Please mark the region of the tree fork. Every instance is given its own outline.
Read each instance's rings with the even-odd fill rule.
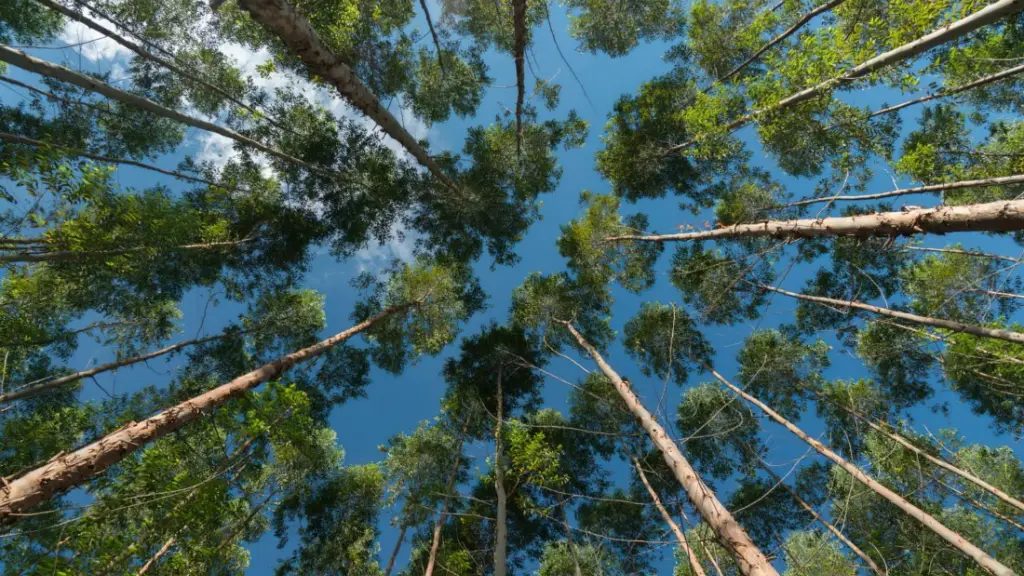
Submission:
[[[571,322],[561,321],[577,342],[592,358],[604,374],[611,382],[630,410],[647,432],[695,507],[712,528],[720,541],[734,557],[741,573],[747,576],[778,576],[777,572],[746,532],[717,498],[713,491],[705,484],[661,426],[654,419],[630,388],[585,338],[576,329]]]
[[[335,346],[364,331],[383,319],[420,305],[420,300],[392,307],[344,331],[311,346],[281,357],[198,396],[189,399],[139,422],[132,422],[94,442],[70,453],[56,456],[47,463],[9,482],[0,488],[0,523],[13,521],[23,512],[40,503],[49,500],[64,491],[82,484],[127,457],[146,444],[182,428],[189,423],[201,418],[217,407],[282,374],[297,364],[320,356]]]

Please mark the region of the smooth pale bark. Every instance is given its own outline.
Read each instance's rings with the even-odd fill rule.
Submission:
[[[176,541],[176,536],[171,536],[164,544],[141,568],[136,575],[141,576],[147,573],[152,566],[169,551]]]
[[[182,428],[191,422],[203,418],[217,407],[282,374],[297,364],[320,356],[335,346],[364,331],[383,319],[419,305],[418,301],[392,307],[350,328],[314,345],[284,356],[202,394],[180,403],[140,422],[132,422],[98,440],[70,453],[58,455],[45,464],[15,479],[6,481],[0,489],[0,523],[12,521],[23,512],[40,503],[49,500],[62,492],[80,485],[124,459],[146,444]]]
[[[385,569],[384,576],[390,576],[396,562],[397,557],[404,542],[408,526],[403,523],[400,528],[399,536]]]
[[[888,66],[912,59],[931,49],[964,36],[982,27],[993,23],[1024,8],[1024,0],[999,0],[964,18],[941,27],[913,41],[876,56],[855,66],[844,73],[793,94],[770,106],[756,110],[740,117],[724,126],[723,131],[731,132],[766,115],[826,94],[839,85],[861,78]],[[702,137],[698,136],[684,143],[673,146],[667,150],[667,153],[685,149],[700,141]]]
[[[899,444],[919,457],[923,458],[931,463],[968,481],[1024,513],[1024,503],[972,473],[956,466],[944,459],[936,457],[919,448],[901,435],[890,430],[878,424],[872,419],[857,411],[830,400],[818,393],[812,390],[812,394],[817,398],[831,403],[867,425],[873,430],[882,434]]]
[[[861,237],[883,236],[888,237],[930,233],[939,234],[954,232],[1003,232],[1024,230],[1024,199],[977,204],[918,209],[896,212],[884,212],[844,217],[834,217],[768,221],[733,225],[706,231],[657,235],[623,235],[607,237],[608,242],[626,241],[665,242],[766,237],[785,239],[844,236]]]
[[[687,556],[689,564],[693,572],[697,576],[706,576],[706,575],[695,553],[688,543],[684,533],[673,519],[664,506],[659,496],[649,482],[644,472],[640,463],[636,457],[630,455],[631,460],[637,473],[639,478],[647,490],[655,506],[676,537]]]
[[[195,128],[220,135],[286,161],[314,170],[324,170],[256,141],[233,130],[193,117],[163,106],[147,98],[114,87],[95,78],[31,56],[24,52],[5,45],[0,45],[0,60],[22,69],[47,77],[56,79],[135,107],[158,116],[170,119]]]
[[[525,92],[524,56],[526,43],[526,0],[512,0],[514,35],[514,45],[513,54],[515,65],[517,84],[517,99],[515,112],[517,141],[517,157],[521,156],[521,152],[523,136],[523,126],[522,121]]]
[[[958,87],[940,90],[934,93],[881,109],[859,119],[865,120],[900,110],[910,106],[954,95],[1011,77],[1024,71],[1024,64],[982,77]],[[828,128],[840,126],[848,123],[839,123]]]
[[[990,296],[1002,298],[1007,298],[1024,299],[1024,295],[1013,293],[980,289],[971,289],[972,292],[984,294]]]
[[[174,171],[164,169],[157,166],[131,160],[117,158],[80,151],[67,146],[36,140],[0,131],[0,141],[31,146],[39,148],[51,148],[63,151],[75,156],[112,164],[131,166],[166,175],[185,181],[207,185],[213,187],[226,188],[216,182]],[[248,191],[243,188],[239,188],[238,191]]]
[[[23,252],[0,255],[0,262],[24,263],[79,260],[122,255],[150,250],[176,251],[205,250],[234,247],[252,241],[252,237],[238,240],[191,244],[176,246],[142,246],[119,249],[80,251],[68,250],[44,252]]]
[[[936,519],[884,485],[873,479],[856,466],[841,457],[822,443],[812,438],[799,428],[756,398],[733,384],[708,365],[704,366],[718,381],[753,405],[757,407],[771,419],[784,427],[811,447],[848,473],[856,480],[919,522],[955,548],[973,560],[988,572],[997,576],[1013,576],[1013,571],[958,534],[941,523]]]
[[[807,512],[853,552],[878,576],[884,576],[888,573],[878,566],[876,562],[859,547],[848,538],[833,524],[823,517],[791,487],[771,469],[764,460],[757,455],[752,455],[759,460],[760,466],[773,480],[776,484],[780,486]],[[750,455],[753,452],[747,446],[742,446]]]
[[[453,189],[457,189],[455,185],[420,144],[399,122],[341,59],[328,48],[305,17],[299,14],[287,0],[238,0],[238,5],[282,40],[289,50],[304,63],[311,74],[330,82],[347,101],[376,123],[384,132],[400,144],[438,180]]]
[[[600,354],[576,329],[570,322],[563,323],[580,346],[591,356],[602,372],[611,382],[631,413],[636,417],[660,452],[694,506],[716,534],[719,541],[733,556],[741,573],[747,576],[778,576],[777,572],[746,532],[717,498],[713,491],[702,481],[687,459],[682,454],[675,443],[651,415],[630,388],[603,358]]]
[[[1001,520],[1013,526],[1019,530],[1024,531],[1024,525],[980,502],[969,497],[961,491],[938,478],[933,474],[929,475],[940,485],[955,495],[961,500],[967,503],[977,509],[985,512],[1000,520]]]
[[[25,89],[45,97],[48,99],[61,102],[73,106],[80,106],[108,116],[118,117],[118,115],[110,109],[90,102],[63,97],[22,82],[6,76],[0,76],[0,81]]]
[[[494,464],[495,476],[495,485],[497,504],[495,528],[494,576],[505,576],[507,572],[507,495],[505,487],[505,482],[503,456],[503,437],[502,433],[503,421],[503,393],[502,388],[503,366],[500,366],[497,377],[496,407],[495,448],[495,460]]]
[[[1024,261],[1020,259],[996,254],[979,251],[942,248],[933,248],[903,245],[897,247],[902,250],[926,252],[955,254],[992,259],[1016,263],[1020,263]]]
[[[84,25],[89,28],[109,38],[144,59],[157,63],[176,74],[220,95],[230,102],[247,110],[255,116],[266,118],[268,122],[276,127],[286,130],[290,130],[272,119],[263,112],[256,109],[216,85],[206,81],[176,65],[174,62],[151,53],[132,41],[79,12],[51,0],[34,0],[38,3]]]
[[[832,0],[804,14],[790,27],[770,40],[770,41],[763,45],[744,61],[719,78],[706,89],[705,92],[719,85],[740,72],[757,60],[766,52],[781,42],[793,35],[811,20],[823,13],[831,10],[846,0]],[[781,2],[775,6],[780,8],[785,2]]]
[[[450,475],[447,484],[439,515],[434,527],[432,538],[432,542],[427,565],[423,576],[432,576],[436,561],[437,553],[439,549],[442,528],[447,516],[448,505],[451,496],[454,490],[455,481],[458,475],[458,471],[462,456],[462,449],[468,425],[468,419],[463,425],[456,451],[454,464]]]
[[[942,192],[954,190],[989,187],[1024,183],[1024,175],[1015,175],[929,185],[893,190],[881,193],[861,195],[841,195],[826,197],[805,199],[783,205],[777,208],[787,208],[829,202],[859,201],[880,199],[913,194]]]
[[[243,334],[243,332],[236,332],[231,334],[222,334],[199,339],[191,339],[157,350],[141,355],[97,366],[93,368],[46,380],[34,382],[6,394],[0,394],[0,404],[34,396],[53,388],[102,373],[138,363],[167,354],[186,347]]]
[[[871,312],[879,315],[897,318],[917,323],[969,334],[977,336],[993,338],[1021,344],[1024,344],[1024,333],[1020,333],[1001,329],[996,329],[914,314],[880,307],[852,300],[842,300],[796,293],[769,286],[760,285],[759,288],[781,294],[798,299],[841,308],[852,308]]]

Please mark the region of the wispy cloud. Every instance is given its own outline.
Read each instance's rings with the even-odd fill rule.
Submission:
[[[69,21],[58,37],[68,45],[75,45],[72,49],[77,51],[85,58],[94,62],[115,60],[126,57],[131,53],[128,49],[102,34],[90,29],[83,24],[76,21]],[[94,15],[91,18],[109,29],[116,28],[113,24]]]

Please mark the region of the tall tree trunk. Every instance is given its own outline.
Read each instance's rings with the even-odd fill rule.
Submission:
[[[774,287],[760,285],[759,288],[781,294],[798,299],[841,308],[851,308],[871,312],[879,315],[897,318],[921,324],[970,334],[981,337],[993,338],[1018,343],[1024,343],[1024,333],[1020,333],[1001,329],[995,329],[936,318],[923,316],[876,306],[851,300],[844,300],[794,293]]]
[[[331,51],[305,17],[299,14],[287,0],[238,0],[239,7],[251,14],[254,19],[280,38],[292,53],[305,63],[310,73],[331,82],[346,100],[376,123],[384,132],[400,144],[440,182],[457,191],[457,187],[413,136],[405,130],[399,122],[353,72],[345,62]]]
[[[526,18],[527,0],[512,0],[514,35],[514,45],[513,54],[515,65],[517,84],[517,98],[515,114],[517,141],[517,158],[521,157],[521,152],[523,137],[523,125],[522,121],[525,92],[524,56],[526,44]]]
[[[147,573],[152,566],[163,556],[169,551],[176,541],[176,536],[172,536],[162,546],[141,568],[138,572],[136,576],[142,576]]]
[[[98,440],[70,453],[56,456],[47,463],[5,484],[0,490],[0,523],[12,521],[22,512],[67,490],[78,486],[122,460],[146,444],[177,430],[209,413],[217,407],[282,374],[297,364],[320,356],[339,344],[386,318],[420,305],[420,300],[392,307],[350,328],[314,345],[281,357],[255,370],[234,379],[198,396],[191,398],[140,422],[132,422]]]
[[[454,489],[454,487],[462,457],[462,448],[468,428],[468,418],[463,424],[458,443],[454,463],[447,484],[439,515],[434,527],[430,552],[424,576],[432,576],[436,562],[436,558],[439,548],[442,528],[446,519],[449,501]]]
[[[132,365],[176,351],[186,347],[244,334],[244,330],[238,332],[221,334],[204,338],[186,340],[170,346],[141,355],[97,366],[93,368],[46,380],[33,382],[6,394],[0,394],[0,404],[34,396],[53,388],[102,373]]]
[[[904,212],[886,212],[853,216],[771,221],[748,224],[738,224],[708,231],[654,235],[623,235],[607,237],[607,242],[630,241],[659,242],[689,241],[754,237],[770,237],[782,239],[846,236],[861,237],[888,237],[929,233],[938,234],[975,231],[1002,232],[1024,230],[1024,199],[979,204],[908,210]]]
[[[213,181],[175,171],[163,169],[157,166],[127,159],[117,158],[80,151],[67,146],[45,142],[5,132],[0,132],[0,141],[31,146],[38,148],[51,148],[63,151],[68,154],[101,162],[112,164],[131,166],[173,177],[180,180],[235,191],[249,191],[245,188],[227,188]]]
[[[1024,0],[998,0],[982,9],[954,22],[945,25],[915,40],[878,55],[853,67],[844,73],[793,94],[772,105],[753,111],[734,120],[722,128],[727,132],[731,132],[755,120],[767,115],[826,94],[838,86],[868,75],[890,65],[912,59],[931,49],[964,36],[982,27],[993,23],[1024,8]],[[688,141],[669,148],[667,154],[687,148],[701,140],[703,136],[699,135]]]
[[[741,449],[757,459],[762,470],[770,476],[776,484],[780,486],[807,512],[853,552],[878,576],[884,576],[888,573],[878,566],[876,562],[859,547],[848,538],[833,524],[823,517],[792,488],[783,481],[759,455],[755,454],[751,448],[745,444],[741,444]]]
[[[927,193],[942,193],[947,191],[1008,185],[1024,183],[1024,175],[1017,175],[971,180],[959,181],[892,190],[880,193],[860,195],[838,195],[825,197],[804,199],[776,207],[778,208],[789,208],[827,202],[860,201],[881,199],[907,195]]]
[[[503,455],[503,407],[504,407],[502,386],[503,366],[499,366],[497,378],[496,394],[497,418],[494,435],[495,439],[495,485],[497,501],[497,508],[495,528],[494,571],[494,576],[505,576],[507,571],[507,496],[505,486]]]
[[[579,560],[579,556],[575,544],[564,503],[564,501],[559,501],[558,505],[563,525],[566,531],[567,547],[573,561],[574,571],[574,576],[583,576],[583,574]]]
[[[945,482],[933,473],[929,475],[940,485],[948,491],[952,493],[959,499],[977,509],[985,512],[996,518],[1005,522],[1011,525],[1019,530],[1024,531],[1024,525],[1017,521],[968,496],[963,492]]]
[[[778,574],[741,526],[721,503],[710,488],[706,486],[675,444],[642,404],[631,389],[569,321],[563,323],[584,350],[590,355],[606,377],[610,380],[630,411],[639,421],[663,456],[666,462],[696,508],[712,528],[720,541],[734,557],[741,573],[750,576],[776,575]]]
[[[703,92],[707,91],[723,83],[743,70],[752,63],[756,61],[766,52],[781,42],[790,37],[817,16],[841,4],[846,0],[831,0],[804,14],[790,27],[774,37],[762,46],[744,61],[716,80],[707,88]],[[780,2],[776,7],[781,7],[785,2]]]
[[[79,251],[64,250],[45,252],[23,252],[12,254],[0,255],[0,262],[13,262],[22,263],[60,261],[71,261],[122,255],[150,250],[177,251],[201,251],[235,247],[253,241],[252,237],[239,240],[234,240],[160,247],[161,246],[138,246],[129,248]]]
[[[886,428],[864,414],[835,402],[812,390],[812,394],[818,399],[828,402],[868,425],[873,430],[882,434],[911,452],[935,465],[968,481],[1024,513],[1024,503],[972,473],[956,466],[942,458],[934,456],[919,448],[901,435]],[[804,388],[810,390],[808,386]]]
[[[34,0],[38,3],[71,19],[79,22],[91,29],[113,40],[143,59],[157,63],[176,74],[205,88],[220,95],[228,101],[250,112],[256,117],[264,117],[272,125],[283,130],[292,131],[268,116],[266,112],[258,110],[229,93],[220,87],[201,78],[183,69],[170,60],[153,54],[137,44],[77,11],[62,5],[52,0]]]
[[[390,576],[396,562],[397,557],[401,549],[405,539],[408,526],[403,522],[401,525],[398,539],[385,569],[384,576]]]
[[[683,532],[666,509],[657,493],[649,482],[638,459],[634,456],[630,454],[629,456],[640,479],[651,497],[653,503],[679,542],[681,547],[686,554],[691,568],[695,576],[706,576],[706,575],[695,553],[689,545]]]
[[[114,87],[95,78],[34,57],[5,45],[0,45],[0,60],[43,76],[56,79],[135,107],[155,115],[173,120],[198,129],[217,134],[281,159],[310,169],[323,172],[322,168],[314,166],[299,159],[258,142],[233,130],[193,117],[163,106],[147,98]]]
[[[704,367],[725,386],[765,413],[768,417],[784,427],[825,457],[841,468],[866,487],[918,521],[952,546],[976,562],[987,571],[998,576],[1013,576],[1013,571],[968,541],[964,537],[942,524],[935,518],[869,476],[857,467],[844,459],[820,442],[812,438],[791,422],[784,418],[761,401],[734,385],[709,366]]]
[[[1005,298],[1024,299],[1024,295],[1020,294],[997,291],[988,290],[982,289],[971,289],[970,291],[977,293],[983,294],[989,296],[1000,298]]]

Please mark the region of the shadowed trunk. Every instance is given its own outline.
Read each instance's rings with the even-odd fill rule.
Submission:
[[[494,465],[497,506],[495,529],[494,576],[505,576],[507,571],[507,495],[505,487],[502,428],[503,424],[503,395],[502,386],[503,366],[499,366],[497,378],[496,404],[497,408],[495,434],[495,461]]]
[[[462,458],[462,449],[468,427],[468,419],[464,422],[457,446],[453,468],[449,477],[446,488],[439,515],[434,527],[430,552],[424,576],[432,576],[436,562],[436,558],[440,543],[442,529],[446,519],[449,501],[454,489],[456,479],[458,475],[459,466]]]

